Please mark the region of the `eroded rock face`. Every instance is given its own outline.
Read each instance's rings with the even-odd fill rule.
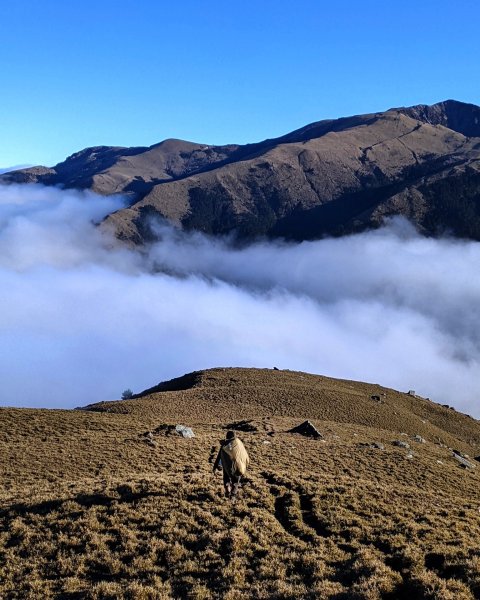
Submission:
[[[102,194],[122,193],[130,198],[131,206],[109,216],[103,227],[112,228],[120,239],[139,245],[156,238],[150,223],[158,217],[167,219],[180,227],[217,235],[234,232],[239,238],[250,239],[260,236],[281,237],[298,240],[313,239],[326,235],[341,235],[380,225],[386,217],[401,214],[413,221],[422,232],[433,235],[447,231],[461,237],[480,239],[480,107],[449,100],[430,106],[424,105],[314,123],[279,138],[248,145],[209,146],[178,140],[168,140],[147,148],[94,147],[78,152],[51,169],[36,167],[5,174],[0,178],[2,182],[34,182],[93,190]]]

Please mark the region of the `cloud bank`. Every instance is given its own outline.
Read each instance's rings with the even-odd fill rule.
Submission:
[[[397,220],[378,231],[341,238],[293,244],[266,242],[238,248],[228,241],[180,232],[164,224],[155,224],[161,239],[143,254],[121,247],[95,226],[105,215],[121,207],[121,199],[31,185],[0,186],[0,347],[1,405],[71,407],[119,397],[126,387],[137,391],[189,371],[216,366],[249,366],[285,368],[379,383],[402,390],[415,389],[418,393],[479,417],[480,317],[480,244],[473,242],[420,238],[406,221]]]

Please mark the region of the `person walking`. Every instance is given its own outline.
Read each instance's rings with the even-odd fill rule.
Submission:
[[[248,454],[242,441],[237,436],[235,431],[227,431],[225,440],[221,440],[221,446],[213,467],[213,473],[221,466],[223,470],[223,479],[225,491],[225,496],[234,499],[237,495],[239,490],[241,479],[245,474],[250,461]]]

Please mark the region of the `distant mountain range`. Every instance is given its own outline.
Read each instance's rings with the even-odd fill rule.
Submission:
[[[317,122],[278,138],[247,145],[212,146],[171,139],[149,147],[128,148],[101,146],[82,150],[52,168],[34,167],[13,171],[0,176],[0,182],[40,183],[68,188],[90,189],[101,194],[126,194],[131,206],[108,216],[103,226],[113,227],[118,238],[140,245],[154,239],[151,216],[162,216],[180,227],[215,234],[235,233],[241,240],[264,236],[301,240],[351,233],[380,225],[386,217],[399,214],[408,217],[424,234],[431,235],[448,233],[456,236],[480,240],[480,107],[452,100],[434,104],[392,109],[383,112]]]

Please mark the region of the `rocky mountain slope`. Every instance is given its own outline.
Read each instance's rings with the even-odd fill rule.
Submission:
[[[181,598],[317,598],[334,599],[427,598],[471,600],[480,593],[479,469],[464,466],[478,464],[473,458],[480,453],[480,423],[435,402],[373,384],[339,380],[302,373],[263,369],[214,369],[193,373],[151,388],[131,400],[99,403],[76,411],[0,408],[0,447],[3,459],[0,474],[0,597],[8,599],[33,598],[152,599]],[[227,428],[238,430],[253,461],[237,503],[222,497],[222,479],[211,472],[218,445]],[[313,440],[287,431],[309,418],[323,436]],[[192,426],[196,437],[187,440],[167,427],[178,423]]]
[[[338,235],[378,226],[386,216],[401,214],[409,218],[426,234],[447,233],[480,240],[480,107],[451,100],[430,106],[423,105],[315,123],[281,137],[250,145],[208,146],[170,139],[149,148],[123,148],[99,147],[83,150],[51,169],[40,167],[19,170],[0,177],[3,182],[34,182],[93,190],[103,194],[123,193],[130,197],[131,205],[109,216],[104,225],[113,229],[119,237],[139,245],[155,238],[152,217],[160,216],[184,228],[219,234],[234,232],[241,238],[251,239],[257,236],[277,236],[301,240],[316,238],[326,234]]]

